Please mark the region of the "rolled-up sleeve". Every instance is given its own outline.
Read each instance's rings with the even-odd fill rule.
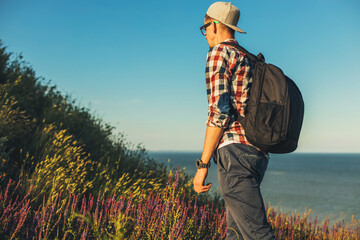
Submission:
[[[207,56],[206,73],[205,72],[206,78],[207,92],[209,108],[208,111],[208,117],[206,123],[207,126],[212,126],[221,128],[225,128],[228,126],[230,113],[232,106],[231,102],[229,84],[230,78],[230,74],[229,69],[227,65],[227,52],[224,48],[224,45],[219,45],[214,47],[209,51]]]

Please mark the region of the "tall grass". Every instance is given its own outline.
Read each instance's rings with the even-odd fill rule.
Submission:
[[[29,203],[32,195],[30,191],[23,199],[15,193],[19,183],[9,182],[6,188],[0,190],[0,234],[5,239],[210,239],[225,239],[226,232],[225,213],[224,208],[217,208],[210,202],[198,206],[196,195],[181,186],[181,173],[177,171],[175,176],[169,176],[166,187],[160,190],[140,193],[140,197],[136,200],[133,193],[125,194],[114,194],[107,198],[100,192],[95,196],[91,195],[69,194],[65,200],[61,200],[61,190],[54,198],[49,201],[44,197],[43,202],[37,209],[32,209]],[[324,239],[333,240],[343,239],[360,240],[360,223],[354,219],[349,223],[342,221],[329,225],[329,219],[319,224],[316,218],[313,222],[308,218],[309,210],[303,214],[289,215],[277,212],[271,208],[267,208],[267,217],[274,230],[275,236],[280,240],[317,240]],[[192,184],[190,182],[182,184]]]
[[[182,182],[181,177],[181,172],[177,171],[174,177],[170,175],[165,188],[149,192],[141,191],[139,198],[135,198],[133,192],[126,194],[114,194],[107,199],[100,191],[96,196],[91,195],[87,196],[79,194],[69,194],[65,200],[61,200],[61,191],[52,199],[47,199],[44,195],[42,204],[36,209],[30,209],[30,200],[34,195],[30,189],[26,196],[21,199],[16,193],[19,183],[16,184],[10,180],[6,187],[0,193],[0,234],[6,239],[138,239],[224,239],[226,228],[224,211],[215,207],[210,203],[199,206],[193,192],[186,191],[187,188],[179,185],[190,185],[192,181]]]

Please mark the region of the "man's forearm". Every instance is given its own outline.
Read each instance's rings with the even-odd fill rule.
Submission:
[[[223,133],[223,129],[218,127],[215,127],[207,126],[203,150],[201,159],[204,163],[208,163],[210,160],[214,151],[216,148],[221,138]]]

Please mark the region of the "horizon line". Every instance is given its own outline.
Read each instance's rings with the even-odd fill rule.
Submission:
[[[360,152],[340,152],[342,151],[336,152],[327,152],[323,151],[319,152],[315,151],[294,151],[296,152],[286,153],[269,153],[272,154],[278,155],[291,154],[360,154]],[[202,153],[202,151],[200,150],[146,150],[147,152],[156,153],[170,153],[168,152],[175,153]]]

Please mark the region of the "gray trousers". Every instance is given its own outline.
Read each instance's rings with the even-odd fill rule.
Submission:
[[[221,193],[225,202],[226,207],[227,237],[228,240],[237,239],[252,240],[259,239],[264,240],[275,239],[271,226],[267,222],[263,200],[260,191],[260,185],[266,170],[268,163],[267,157],[256,149],[250,146],[238,143],[234,143],[223,147],[217,150],[215,159],[217,163],[218,179]]]

